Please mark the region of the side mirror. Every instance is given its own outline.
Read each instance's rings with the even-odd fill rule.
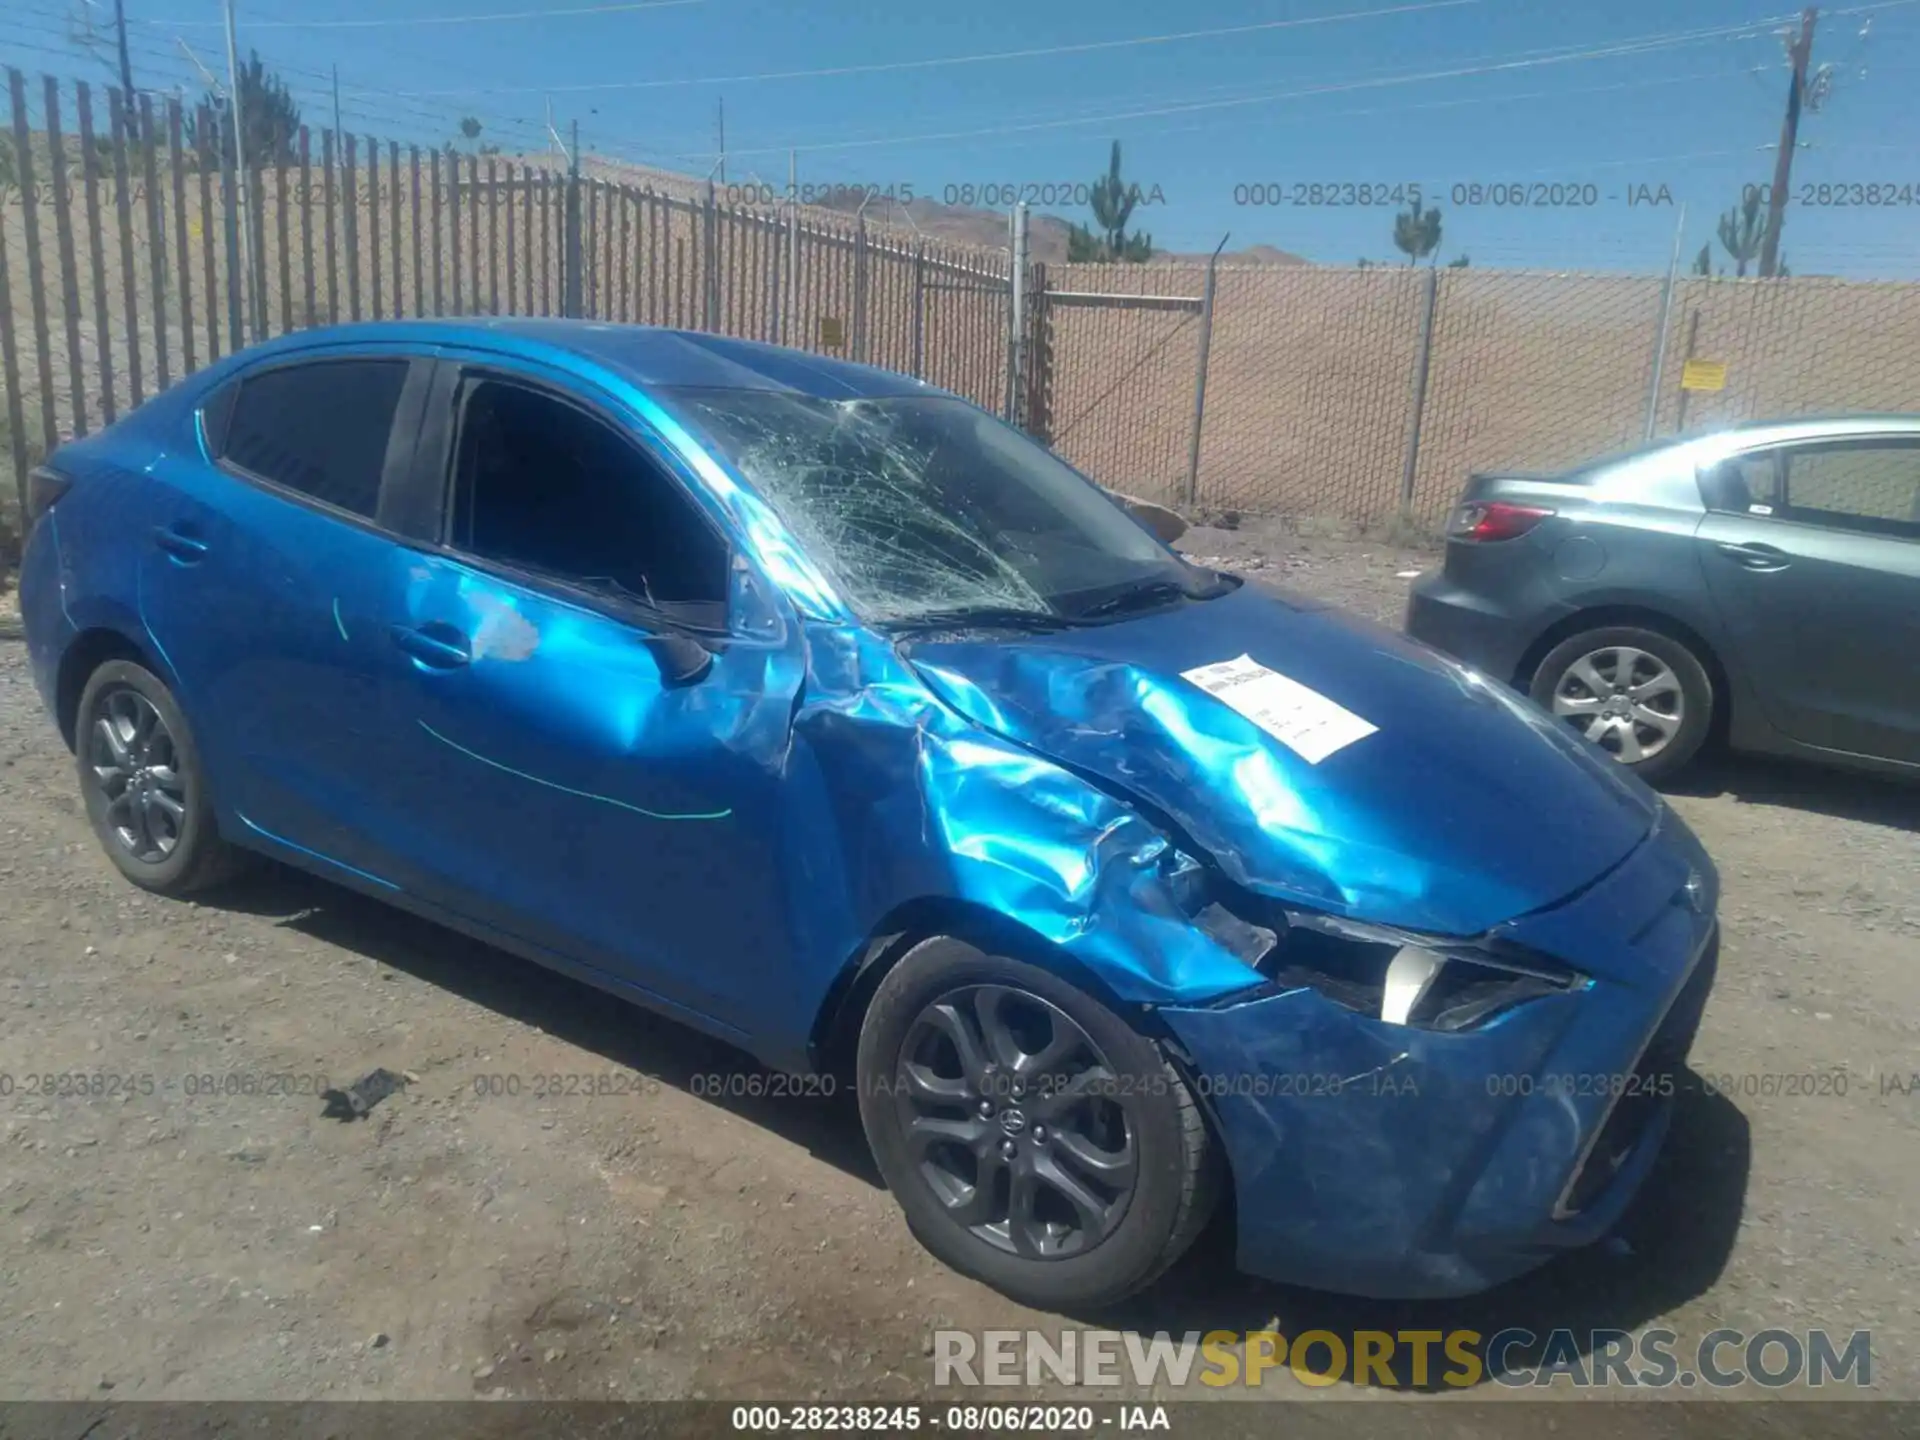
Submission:
[[[685,634],[667,633],[647,637],[645,643],[660,668],[662,679],[668,686],[680,686],[694,683],[701,679],[712,669],[714,654],[699,641]]]

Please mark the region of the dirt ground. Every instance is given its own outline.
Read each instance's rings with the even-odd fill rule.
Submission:
[[[7,1398],[924,1398],[932,1389],[932,1330],[1119,1324],[1151,1330],[1668,1327],[1687,1344],[1714,1328],[1872,1331],[1875,1392],[1920,1398],[1920,1097],[1903,1084],[1920,1066],[1920,789],[1749,761],[1713,764],[1673,799],[1715,855],[1726,880],[1722,971],[1693,1060],[1701,1075],[1729,1077],[1731,1093],[1687,1092],[1662,1164],[1617,1238],[1471,1301],[1384,1305],[1276,1287],[1235,1276],[1223,1227],[1121,1317],[1057,1317],[1028,1312],[938,1266],[912,1240],[870,1166],[851,1101],[733,1096],[763,1074],[740,1054],[531,966],[302,875],[272,870],[198,905],[151,899],[118,878],[87,831],[67,756],[35,697],[19,642],[0,638],[0,1308],[0,1396]],[[1397,623],[1416,551],[1276,529],[1193,532],[1189,551]],[[382,1066],[416,1078],[359,1124],[324,1119],[315,1090]],[[1771,1075],[1844,1072],[1846,1095],[1767,1094]],[[1261,1393],[1352,1397],[1347,1386]]]

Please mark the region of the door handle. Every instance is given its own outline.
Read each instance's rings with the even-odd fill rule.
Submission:
[[[424,665],[439,669],[453,669],[467,665],[471,657],[467,638],[451,627],[436,622],[420,628],[396,624],[390,627],[390,636],[396,646]]]
[[[1759,571],[1775,571],[1787,569],[1792,560],[1788,553],[1776,547],[1762,543],[1745,543],[1723,542],[1715,546],[1720,553],[1749,569]]]
[[[205,557],[208,551],[206,542],[174,526],[155,527],[153,534],[158,546],[181,563],[192,563]]]

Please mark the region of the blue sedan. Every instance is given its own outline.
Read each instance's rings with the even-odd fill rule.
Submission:
[[[1241,1267],[1290,1282],[1387,1297],[1483,1289],[1605,1232],[1627,1205],[1658,1151],[1715,964],[1717,875],[1686,827],[1639,781],[1501,685],[1354,617],[1189,564],[1049,452],[960,398],[897,374],[716,336],[584,323],[512,320],[370,324],[289,335],[206,369],[33,473],[21,592],[33,667],[105,851],[131,882],[170,896],[220,882],[263,854],[415,911],[712,1033],[787,1071],[851,1078],[876,1162],[919,1238],[943,1260],[1033,1305],[1100,1306],[1141,1288],[1183,1251],[1231,1186]]]

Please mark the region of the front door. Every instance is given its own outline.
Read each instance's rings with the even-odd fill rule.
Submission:
[[[790,990],[780,806],[800,663],[788,626],[757,639],[734,621],[731,550],[644,434],[580,404],[550,380],[498,369],[449,367],[442,392],[453,412],[443,548],[418,558],[403,606],[388,618],[389,640],[410,665],[408,713],[396,719],[414,756],[401,783],[414,824],[405,879],[492,928],[603,970],[651,995],[745,1032]]]

